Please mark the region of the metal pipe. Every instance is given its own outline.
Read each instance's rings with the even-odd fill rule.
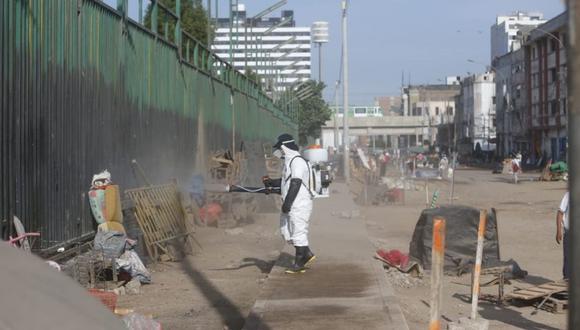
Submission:
[[[343,42],[342,46],[343,60],[343,110],[343,148],[344,152],[343,159],[343,168],[345,181],[348,185],[350,181],[350,163],[349,145],[348,112],[349,108],[348,93],[348,56],[347,33],[347,0],[342,0],[342,32]]]
[[[319,63],[318,72],[318,81],[321,82],[322,82],[322,43],[318,43],[318,49],[319,47],[318,56]]]

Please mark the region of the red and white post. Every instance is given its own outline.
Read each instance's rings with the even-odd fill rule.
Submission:
[[[471,314],[470,319],[475,320],[477,316],[478,305],[480,286],[480,277],[482,260],[484,239],[485,232],[486,228],[487,212],[486,210],[481,210],[478,231],[478,236],[477,243],[476,258],[473,273],[472,296],[472,303]]]
[[[441,315],[442,295],[442,287],[445,243],[445,220],[439,217],[435,217],[433,225],[432,252],[431,283],[430,321],[429,328],[431,330],[440,330],[441,326],[440,315]]]

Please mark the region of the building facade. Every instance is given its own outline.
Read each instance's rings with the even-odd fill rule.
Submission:
[[[439,140],[438,137],[442,135],[438,132],[442,125],[447,125],[454,122],[456,111],[455,98],[460,92],[460,85],[454,83],[443,85],[429,85],[409,86],[403,87],[401,98],[402,102],[403,116],[410,117],[421,117],[425,119],[427,129],[422,142],[428,141],[429,144],[442,146],[449,148],[449,139]],[[451,81],[457,81],[460,79],[455,79]],[[444,128],[448,131],[448,126]]]
[[[525,46],[525,65],[527,86],[528,118],[528,124],[531,132],[530,145],[530,156],[532,160],[546,159],[559,160],[566,160],[567,152],[567,115],[568,103],[566,77],[567,73],[566,45],[567,35],[567,14],[563,13],[532,31]]]
[[[229,62],[238,70],[242,71],[251,70],[259,76],[266,90],[283,90],[291,85],[311,79],[311,36],[310,27],[302,27],[296,26],[293,16],[293,11],[284,9],[280,17],[275,17],[254,19],[247,16],[245,6],[241,3],[233,13],[234,18],[230,25],[230,18],[221,18],[217,20],[215,35],[212,48],[218,56]]]
[[[516,12],[511,15],[497,16],[495,24],[491,26],[490,33],[491,31],[491,61],[508,53],[521,48],[523,39],[517,33],[523,29],[533,28],[546,22],[543,18],[543,14],[539,13],[534,13]]]
[[[496,140],[495,117],[495,84],[493,71],[469,76],[462,79],[461,92],[458,102],[460,106],[456,120],[456,131],[458,142],[463,146],[462,150],[467,153],[469,149],[473,152],[482,151],[490,152],[496,149],[495,140]]]
[[[401,104],[401,96],[381,96],[375,98],[375,105],[380,107],[384,111],[384,115],[402,115]]]
[[[497,141],[497,155],[505,157],[518,152],[528,154],[530,150],[529,140],[530,136],[528,110],[528,92],[527,75],[525,61],[525,48],[521,48],[517,50],[504,55],[496,59],[493,64],[496,74],[496,119]]]

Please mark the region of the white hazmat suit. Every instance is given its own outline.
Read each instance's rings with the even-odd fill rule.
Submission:
[[[281,233],[284,239],[289,243],[297,247],[304,247],[309,245],[308,238],[308,234],[309,220],[312,212],[313,204],[313,197],[308,187],[311,173],[310,166],[306,160],[301,157],[300,153],[285,146],[280,147],[284,153],[284,167],[282,172],[281,185],[281,194],[283,203],[288,193],[291,179],[302,179],[302,185],[292,205],[289,214],[281,213],[280,222]]]

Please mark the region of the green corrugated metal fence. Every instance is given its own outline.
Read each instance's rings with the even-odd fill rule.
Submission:
[[[205,151],[245,146],[255,168],[261,169],[261,143],[270,142],[281,132],[296,133],[295,111],[283,112],[252,82],[184,33],[176,45],[126,17],[121,10],[115,10],[96,0],[2,0],[0,4],[0,158],[0,216],[4,238],[12,232],[7,220],[13,215],[20,216],[29,231],[41,231],[42,238],[38,248],[47,249],[92,233],[94,225],[89,212],[86,194],[92,175],[106,168],[113,174],[113,180],[126,188],[140,185],[132,171],[131,160],[136,158],[154,182],[176,178],[185,183],[193,172],[196,154]]]

